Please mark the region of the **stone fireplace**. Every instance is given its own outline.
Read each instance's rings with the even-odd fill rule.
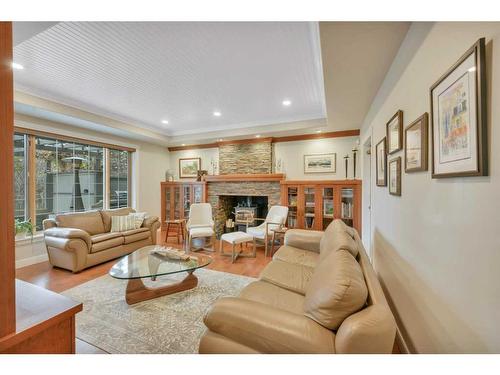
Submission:
[[[209,181],[207,183],[207,202],[211,204],[213,209],[216,227],[216,232],[218,237],[224,233],[224,227],[226,219],[230,218],[234,218],[233,212],[234,208],[238,203],[243,204],[243,198],[246,200],[248,196],[251,202],[257,202],[254,204],[258,207],[259,201],[263,203],[264,199],[257,199],[260,197],[265,197],[267,201],[267,207],[262,207],[262,211],[259,212],[258,216],[267,214],[267,209],[271,206],[280,204],[280,184],[279,180],[275,181]],[[251,178],[250,174],[245,179]]]

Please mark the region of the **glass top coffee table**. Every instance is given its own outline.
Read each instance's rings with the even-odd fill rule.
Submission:
[[[157,254],[150,252],[159,246],[152,245],[143,247],[124,257],[114,265],[109,272],[110,276],[119,279],[128,280],[126,291],[126,303],[133,304],[146,300],[194,288],[198,285],[198,280],[194,273],[196,269],[204,267],[210,264],[213,259],[209,256],[200,254],[190,255],[190,260],[176,260]],[[158,276],[175,274],[186,272],[187,276],[181,281],[156,288],[152,288],[145,286],[141,279],[144,278],[151,278],[154,282]]]

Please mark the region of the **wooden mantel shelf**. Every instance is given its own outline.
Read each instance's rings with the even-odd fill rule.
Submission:
[[[285,178],[285,174],[279,173],[277,174],[236,174],[220,175],[204,176],[202,180],[209,182],[282,182]]]

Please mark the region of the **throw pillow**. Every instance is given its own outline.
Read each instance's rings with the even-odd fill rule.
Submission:
[[[304,303],[304,311],[305,315],[327,328],[333,330],[338,329],[344,319],[358,311],[365,305],[368,293],[363,274],[360,266],[355,259],[348,251],[342,249],[332,253],[317,266],[307,288]]]
[[[129,215],[134,217],[135,227],[135,229],[137,229],[141,227],[146,217],[146,212],[135,212],[137,213],[133,213],[129,214]]]
[[[134,217],[130,215],[125,215],[127,216],[112,216],[111,219],[111,232],[121,232],[129,230],[136,229],[135,226],[135,217]]]

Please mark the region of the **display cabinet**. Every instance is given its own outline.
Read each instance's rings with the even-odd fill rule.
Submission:
[[[341,219],[349,226],[353,227],[361,234],[361,180],[331,180],[309,181],[281,181],[281,195],[282,205],[288,206],[289,210],[287,225],[290,228],[324,230],[335,219]]]
[[[202,203],[206,202],[206,195],[205,182],[196,182],[161,182],[161,218],[162,230],[166,227],[165,220],[187,219],[189,218],[189,212],[191,204],[196,203]]]

